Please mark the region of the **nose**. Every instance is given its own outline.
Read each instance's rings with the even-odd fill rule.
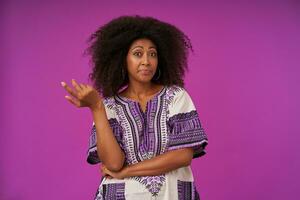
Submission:
[[[143,55],[142,64],[145,65],[149,65],[149,59],[147,54],[145,54]]]

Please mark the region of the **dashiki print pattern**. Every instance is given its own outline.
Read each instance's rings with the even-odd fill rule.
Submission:
[[[119,95],[102,99],[104,104],[109,123],[118,142],[126,157],[125,159],[126,165],[131,165],[164,153],[168,151],[188,147],[192,147],[194,151],[193,159],[200,157],[206,154],[205,148],[208,143],[207,136],[201,124],[198,113],[190,96],[184,88],[176,85],[164,87],[147,102],[145,113],[141,108],[140,104],[136,101]],[[101,182],[95,196],[96,200],[104,199],[115,200],[127,199],[132,200],[136,199],[179,200],[193,200],[200,199],[195,184],[191,168],[189,166],[180,168],[164,174],[156,176],[139,176],[122,179],[109,179],[102,177]],[[96,143],[97,142],[95,125],[93,121],[89,142],[89,146],[87,154],[87,162],[91,164],[97,164],[101,162],[98,157]]]

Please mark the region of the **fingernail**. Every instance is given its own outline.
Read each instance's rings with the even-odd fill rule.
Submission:
[[[65,84],[64,81],[63,83],[62,81],[61,84],[64,88]]]

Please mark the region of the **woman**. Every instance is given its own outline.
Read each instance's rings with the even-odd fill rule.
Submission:
[[[150,17],[136,16],[119,16],[98,29],[90,38],[91,44],[87,52],[92,55],[93,69],[90,77],[95,87],[82,83],[78,83],[72,78],[72,84],[75,90],[71,89],[66,83],[62,82],[63,87],[72,95],[66,97],[68,101],[78,107],[89,107],[93,116],[93,121],[87,158],[87,162],[91,164],[102,163],[101,170],[103,175],[94,199],[107,199],[146,200],[150,199],[179,200],[200,199],[194,181],[193,175],[190,166],[192,159],[206,154],[205,148],[208,143],[208,139],[201,125],[197,111],[189,94],[184,88],[183,76],[187,66],[187,60],[188,50],[192,48],[189,38],[175,26]]]

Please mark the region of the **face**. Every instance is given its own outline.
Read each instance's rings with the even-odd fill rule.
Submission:
[[[141,38],[134,41],[131,45],[128,52],[127,57],[127,68],[129,79],[129,81],[148,82],[150,82],[156,71],[158,62],[157,51],[155,44],[150,40],[145,38]]]

